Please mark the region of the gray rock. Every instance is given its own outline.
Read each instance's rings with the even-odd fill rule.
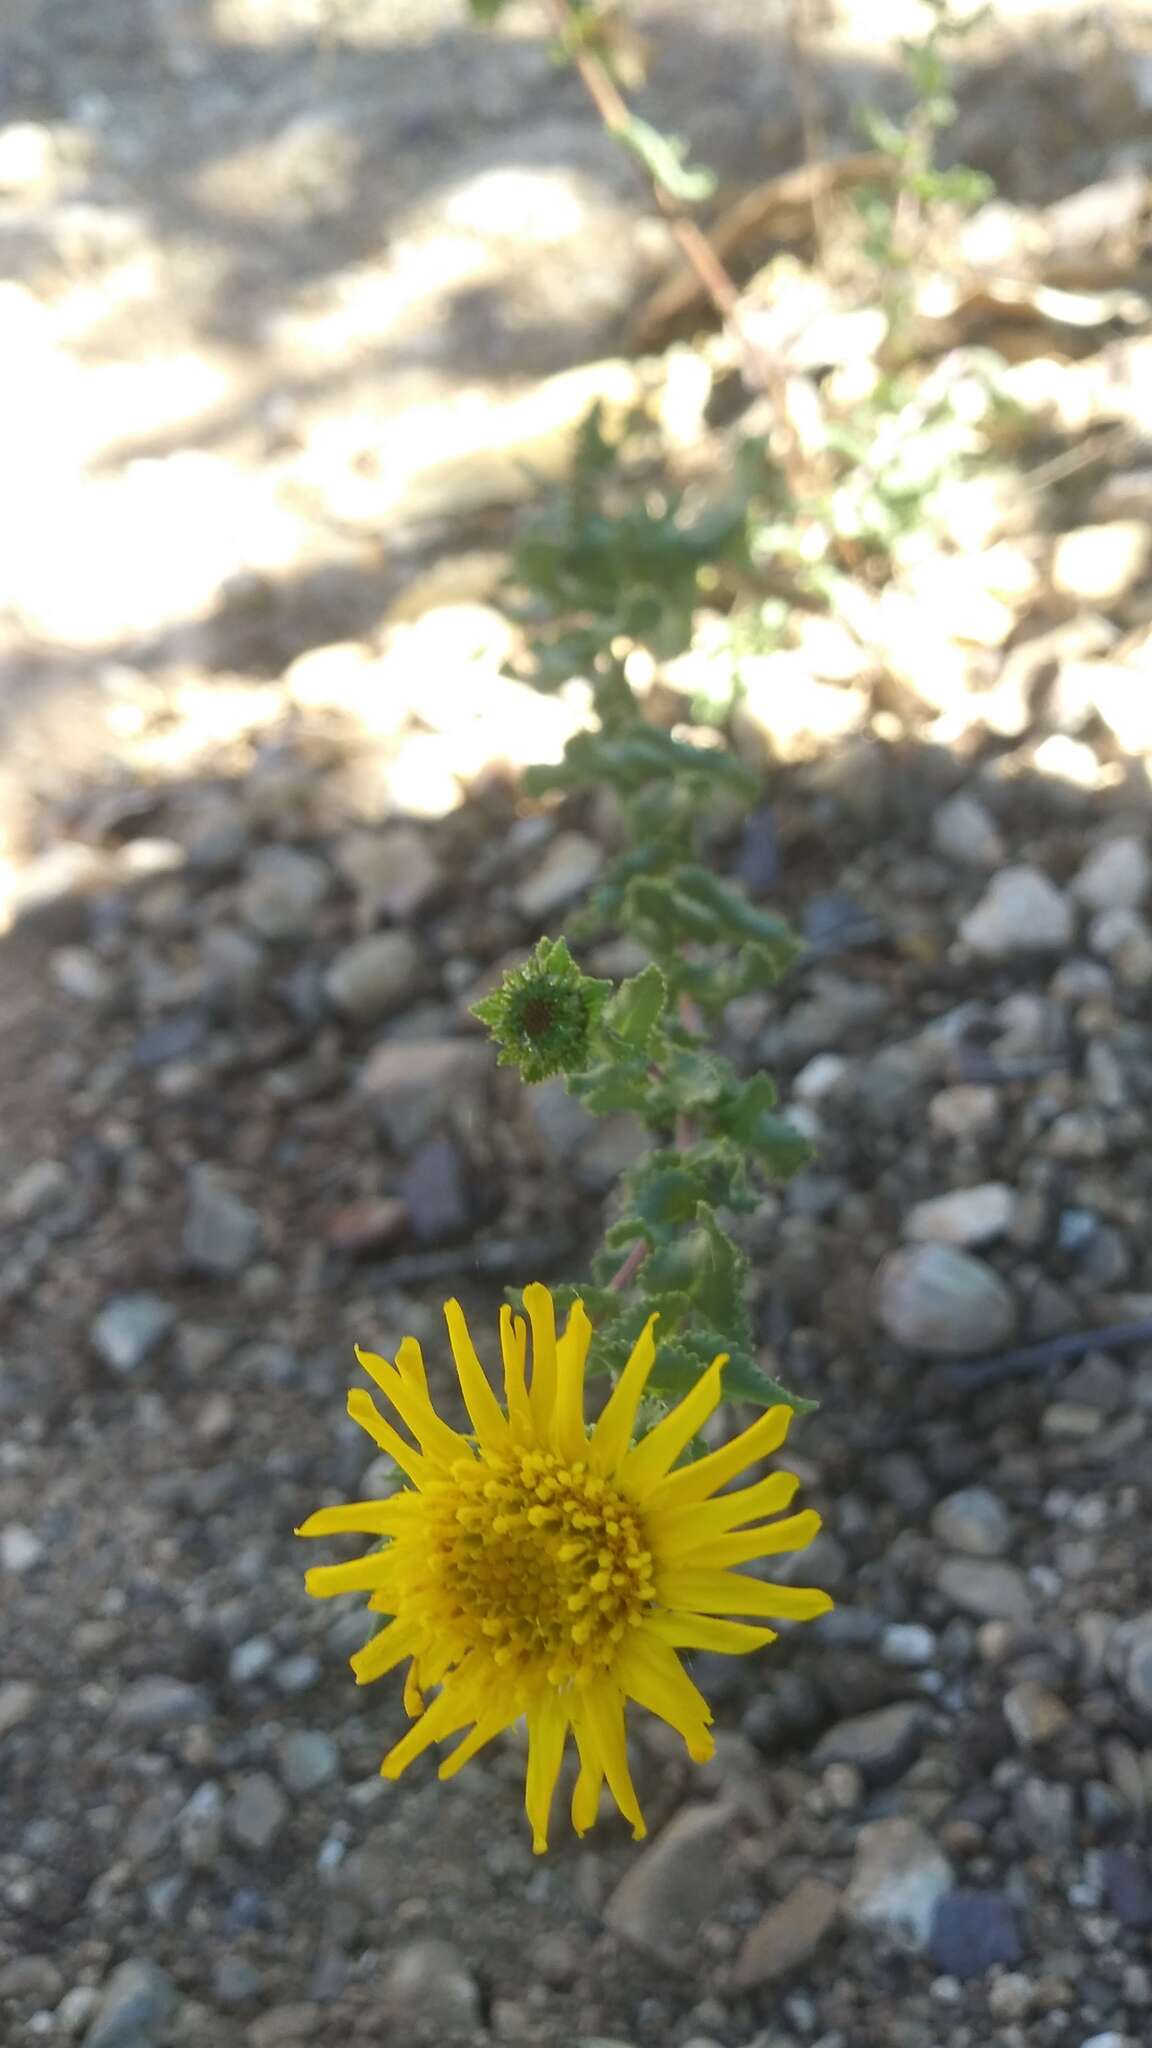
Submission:
[[[103,1989],[99,2007],[84,2039],[84,2048],[153,2048],[174,2014],[178,1999],[177,1987],[166,1971],[147,1959],[128,1959],[115,1969]]]
[[[298,1795],[306,1794],[338,1778],[340,1765],[337,1746],[328,1734],[319,1730],[290,1730],[278,1746],[278,1757],[281,1774],[288,1789]]]
[[[292,848],[274,846],[261,849],[253,855],[240,896],[240,909],[245,922],[263,938],[283,942],[306,938],[313,929],[316,912],[330,890],[331,878],[328,869],[317,858]]]
[[[253,938],[231,927],[214,925],[202,934],[200,948],[206,994],[220,1003],[225,999],[233,1006],[251,998],[258,988],[265,972],[267,961],[265,949]]]
[[[280,1692],[292,1696],[305,1692],[316,1684],[321,1674],[321,1666],[317,1657],[309,1652],[299,1652],[281,1660],[276,1664],[273,1674],[274,1683]],[[360,1647],[364,1638],[363,1633],[354,1647]],[[363,1628],[363,1615],[357,1618]]]
[[[940,1900],[931,1931],[929,1952],[932,1962],[942,1971],[965,1982],[995,1967],[1013,1968],[1021,1959],[1022,1950],[1012,1906],[1006,1897],[999,1893],[951,1890]]]
[[[1078,900],[1092,910],[1103,913],[1117,909],[1136,910],[1143,904],[1152,886],[1152,859],[1143,840],[1132,836],[1108,839],[1089,854],[1071,884],[1071,890]]]
[[[3,1213],[9,1220],[20,1223],[33,1221],[65,1203],[72,1186],[72,1179],[64,1165],[59,1160],[44,1158],[32,1163],[20,1173],[7,1189],[3,1203]]]
[[[960,1247],[977,1246],[1003,1236],[1010,1230],[1017,1204],[1015,1191],[1002,1182],[988,1182],[970,1188],[960,1189],[918,1203],[907,1213],[902,1234],[914,1241],[941,1243]]]
[[[1152,1716],[1152,1610],[1148,1610],[1132,1623],[1127,1633],[1127,1646],[1124,1664],[1124,1682],[1130,1698],[1135,1706],[1146,1715]]]
[[[576,830],[559,833],[548,847],[530,875],[516,890],[517,906],[526,918],[542,919],[567,906],[586,889],[595,878],[603,862],[603,852],[596,842]]]
[[[859,1830],[852,1878],[844,1899],[845,1912],[856,1923],[879,1932],[896,1945],[914,1952],[924,1949],[928,1942],[939,1902],[952,1885],[952,1865],[916,1820],[900,1816],[870,1822]]]
[[[99,1356],[110,1369],[121,1374],[130,1374],[138,1368],[172,1327],[176,1316],[175,1309],[159,1297],[145,1293],[117,1296],[107,1302],[91,1326],[91,1340]]]
[[[262,1635],[245,1639],[234,1646],[229,1655],[229,1679],[238,1686],[251,1684],[269,1669],[275,1657],[275,1646],[271,1638]]]
[[[268,1773],[254,1772],[242,1776],[236,1783],[226,1811],[226,1825],[231,1836],[243,1847],[259,1853],[269,1848],[288,1819],[290,1806],[281,1789]]]
[[[955,1247],[936,1244],[924,1244],[895,1252],[882,1264],[877,1281],[878,1316],[888,1335],[905,1348],[938,1356],[957,1356],[989,1350],[1009,1340],[1016,1324],[1017,1309],[1007,1285],[990,1267]]]
[[[31,1718],[39,1697],[38,1688],[30,1682],[22,1680],[11,1680],[0,1684],[0,1739]]]
[[[132,1681],[117,1694],[112,1710],[112,1718],[122,1727],[141,1729],[158,1729],[200,1722],[208,1719],[212,1711],[210,1698],[203,1688],[172,1676],[157,1674]]]
[[[928,1112],[930,1126],[936,1135],[960,1140],[975,1141],[989,1137],[999,1126],[1002,1116],[1001,1098],[997,1090],[989,1086],[974,1084],[958,1084],[940,1090],[930,1101]]]
[[[332,962],[324,981],[330,1002],[344,1015],[366,1024],[383,1018],[404,1005],[417,990],[424,970],[419,946],[407,931],[397,930],[371,934],[344,949]]]
[[[1009,958],[1022,953],[1057,951],[1069,945],[1073,934],[1073,915],[1064,894],[1041,871],[1022,864],[1005,868],[997,874],[976,906],[960,924],[961,937],[974,952],[993,958]]]
[[[820,1769],[836,1764],[849,1764],[859,1770],[868,1784],[888,1784],[904,1774],[917,1755],[929,1721],[923,1702],[905,1700],[850,1718],[829,1729],[816,1744],[809,1761]]]
[[[1057,1696],[1035,1679],[1024,1679],[1008,1689],[1003,1699],[1003,1711],[1018,1747],[1025,1748],[1049,1742],[1062,1732],[1070,1720],[1069,1710]]]
[[[420,1041],[390,1040],[374,1048],[360,1073],[358,1086],[368,1098],[395,1149],[406,1152],[428,1135],[438,1124],[476,1103],[492,1066],[488,1047],[473,1038],[448,1038]]]
[[[937,1586],[946,1599],[963,1611],[980,1619],[999,1619],[1020,1623],[1028,1622],[1033,1612],[1033,1598],[1023,1574],[1017,1567],[1000,1561],[987,1561],[964,1557],[948,1557],[941,1563],[937,1575]]]
[[[479,1986],[456,1949],[448,1941],[428,1938],[406,1942],[396,1949],[378,1990],[387,2026],[426,2031],[432,2036],[469,2032],[480,2025],[481,2005]]]
[[[219,1858],[223,1834],[224,1797],[220,1784],[209,1780],[197,1786],[176,1819],[176,1832],[183,1860],[192,1869],[211,1870]]]
[[[997,869],[1004,857],[1004,842],[998,829],[986,808],[978,799],[964,792],[960,792],[944,802],[934,814],[932,824],[932,839],[938,852],[962,865],[982,869]]]
[[[1093,949],[1107,959],[1116,977],[1125,988],[1144,989],[1152,985],[1152,930],[1143,916],[1135,910],[1115,909],[1100,913],[1091,921],[1090,942]]]
[[[663,1960],[683,1963],[684,1954],[720,1901],[724,1864],[730,1853],[739,1811],[729,1803],[704,1804],[696,1802],[683,1806],[655,1839],[635,1856],[603,1908],[605,1923],[616,1933]]]
[[[242,1271],[254,1257],[260,1241],[261,1227],[259,1215],[237,1195],[219,1183],[206,1169],[198,1168],[190,1172],[183,1240],[184,1255],[192,1269],[218,1277],[232,1276]]]
[[[917,1623],[894,1623],[886,1626],[878,1648],[885,1662],[906,1669],[921,1669],[933,1664],[937,1651],[937,1639],[933,1630]]]
[[[1042,1853],[1054,1853],[1071,1846],[1075,1837],[1075,1795],[1070,1785],[1029,1775],[1016,1786],[1013,1795],[1013,1815],[1017,1826],[1029,1847]]]
[[[360,901],[362,918],[373,921],[382,914],[400,921],[414,916],[440,888],[444,872],[432,851],[426,834],[414,827],[398,826],[382,832],[354,831],[341,840],[335,852],[336,865]]]
[[[212,1975],[213,1997],[224,2006],[237,2006],[260,1995],[264,1988],[265,1978],[244,1956],[226,1953],[214,1959]]]
[[[450,1134],[441,1134],[427,1139],[408,1162],[397,1184],[397,1191],[405,1206],[411,1231],[418,1241],[425,1244],[444,1243],[460,1235],[467,1227],[470,1215],[462,1153]]]
[[[976,1486],[960,1490],[941,1501],[933,1511],[932,1531],[943,1546],[968,1556],[992,1559],[1003,1556],[1010,1544],[1012,1531],[1010,1519],[1001,1500],[986,1487]]]

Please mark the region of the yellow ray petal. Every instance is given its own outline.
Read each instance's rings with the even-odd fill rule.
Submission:
[[[556,1692],[549,1690],[528,1711],[529,1748],[525,1796],[525,1807],[533,1835],[533,1851],[537,1854],[546,1852],[549,1819],[554,1792],[561,1765],[569,1718]]]
[[[434,1743],[464,1727],[478,1718],[475,1685],[450,1682],[403,1737],[386,1755],[380,1767],[381,1776],[391,1779],[398,1778],[411,1762]]]
[[[631,1823],[635,1840],[642,1840],[647,1832],[628,1767],[622,1693],[611,1680],[599,1680],[586,1687],[578,1696],[572,1712],[590,1729],[610,1789],[622,1814]]]
[[[425,1454],[447,1463],[468,1452],[467,1440],[436,1414],[427,1395],[414,1381],[374,1354],[363,1353],[357,1348],[357,1357],[416,1438]]]
[[[406,1619],[391,1622],[351,1657],[350,1664],[358,1685],[371,1683],[385,1674],[412,1652],[419,1635],[410,1620]]]
[[[821,1527],[821,1517],[815,1510],[806,1510],[770,1525],[717,1538],[688,1553],[682,1562],[691,1569],[730,1567],[757,1558],[802,1550],[811,1542]]]
[[[418,1487],[424,1483],[429,1471],[428,1462],[417,1450],[403,1439],[390,1423],[381,1416],[370,1394],[362,1387],[349,1390],[347,1398],[347,1412],[366,1432],[381,1450],[385,1451]]]
[[[628,1455],[621,1468],[621,1481],[629,1490],[643,1497],[666,1475],[677,1458],[716,1408],[722,1393],[722,1371],[727,1356],[721,1355],[684,1397]]]
[[[465,1404],[477,1438],[485,1451],[499,1450],[507,1444],[509,1434],[508,1423],[481,1365],[459,1302],[454,1299],[445,1304],[444,1311],[450,1343]]]
[[[438,1777],[445,1782],[452,1777],[485,1746],[512,1725],[519,1717],[519,1708],[494,1708],[484,1715],[439,1766]]]
[[[523,1299],[532,1329],[532,1377],[529,1397],[533,1422],[541,1441],[547,1440],[556,1400],[557,1374],[555,1311],[550,1291],[539,1283],[532,1283],[523,1289]]]
[[[670,1473],[653,1492],[646,1503],[649,1512],[660,1512],[672,1505],[683,1507],[706,1499],[754,1462],[773,1453],[784,1443],[794,1411],[783,1403],[766,1411],[746,1430],[726,1445],[682,1468]]]
[[[584,1370],[592,1333],[592,1327],[582,1301],[576,1300],[570,1309],[563,1334],[557,1344],[557,1392],[552,1434],[552,1446],[564,1459],[575,1460],[585,1453],[587,1443],[584,1416]]]
[[[582,1837],[595,1823],[598,1817],[601,1791],[605,1780],[604,1768],[594,1736],[586,1720],[577,1717],[573,1729],[580,1761],[580,1767],[571,1802],[571,1819],[574,1832]]]
[[[391,1569],[388,1553],[376,1552],[342,1563],[316,1566],[309,1569],[305,1575],[306,1590],[312,1597],[325,1598],[352,1591],[368,1591],[378,1588]]]
[[[645,1521],[651,1537],[661,1556],[669,1561],[745,1523],[779,1512],[790,1504],[799,1486],[799,1479],[791,1473],[773,1473],[756,1484],[687,1508],[675,1504],[658,1512],[646,1509]]]
[[[313,1512],[294,1532],[297,1536],[312,1537],[351,1533],[377,1535],[389,1534],[402,1524],[410,1503],[410,1497],[399,1495],[389,1499],[329,1506]]]
[[[646,1619],[645,1628],[675,1648],[708,1650],[724,1654],[746,1654],[779,1640],[777,1632],[771,1629],[695,1614],[656,1611]]]
[[[828,1594],[819,1589],[791,1587],[763,1581],[734,1572],[673,1568],[657,1580],[657,1596],[667,1607],[693,1609],[705,1614],[759,1615],[772,1619],[807,1620],[829,1611],[834,1604]]]
[[[429,1397],[428,1381],[420,1344],[414,1337],[405,1336],[398,1347],[396,1357],[396,1367],[402,1377],[410,1382],[425,1398]]]
[[[654,1313],[645,1325],[616,1384],[597,1421],[591,1438],[590,1459],[600,1473],[617,1470],[627,1454],[635,1422],[638,1405],[654,1363],[656,1350],[654,1332],[657,1317]]]
[[[501,1308],[500,1331],[507,1410],[513,1430],[522,1436],[530,1432],[531,1414],[525,1374],[527,1342],[527,1326],[523,1319],[514,1315],[509,1304],[505,1303]]]
[[[693,1762],[704,1763],[714,1754],[715,1744],[707,1730],[713,1718],[707,1702],[684,1670],[673,1648],[643,1630],[636,1630],[626,1644],[615,1667],[615,1675],[628,1696],[680,1732]]]

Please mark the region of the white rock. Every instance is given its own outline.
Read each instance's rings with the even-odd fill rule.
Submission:
[[[1004,958],[1020,953],[1057,950],[1069,944],[1073,931],[1072,913],[1064,895],[1043,872],[1023,864],[1002,869],[993,879],[981,900],[960,924],[962,940],[975,952],[994,958]]]
[[[140,1293],[114,1297],[106,1303],[92,1324],[91,1337],[95,1349],[111,1370],[123,1375],[134,1372],[171,1328],[177,1316],[171,1304],[154,1295]]]
[[[923,1201],[915,1205],[904,1220],[904,1235],[911,1240],[962,1246],[980,1245],[1004,1235],[1010,1227],[1017,1205],[1016,1193],[1004,1183],[990,1182]]]
[[[45,1551],[44,1542],[23,1524],[11,1523],[0,1530],[0,1569],[14,1575],[22,1574],[34,1568],[43,1558]]]
[[[1152,534],[1143,520],[1123,519],[1074,529],[1060,536],[1054,547],[1051,573],[1053,588],[1061,594],[1081,602],[1105,604],[1124,595],[1142,576],[1152,555]]]
[[[999,1093],[991,1086],[976,1084],[958,1084],[941,1090],[931,1099],[928,1110],[929,1122],[934,1134],[960,1140],[977,1139],[988,1135],[998,1127],[1001,1119],[1001,1107]]]
[[[30,121],[17,121],[0,128],[0,193],[7,195],[29,195],[50,181],[55,167],[55,149],[51,130],[44,125]]]
[[[1104,842],[1088,856],[1071,884],[1072,893],[1092,910],[1105,912],[1116,909],[1136,909],[1143,903],[1152,884],[1152,860],[1143,841],[1135,837],[1119,837]]]
[[[927,1947],[938,1903],[953,1884],[952,1865],[918,1823],[910,1818],[894,1817],[868,1823],[859,1830],[852,1878],[844,1897],[844,1910],[856,1923],[876,1930],[898,1945],[913,1952]]]
[[[340,952],[333,961],[325,977],[325,986],[332,1003],[344,1014],[364,1023],[380,1019],[403,1005],[418,987],[422,972],[422,955],[416,942],[408,931],[396,930],[371,934]]]
[[[541,919],[568,905],[586,889],[595,878],[603,862],[603,851],[593,840],[575,830],[561,833],[551,842],[531,876],[520,884],[516,892],[517,906],[527,918]]]
[[[792,1095],[801,1102],[818,1102],[837,1089],[851,1072],[851,1063],[843,1056],[833,1053],[822,1053],[815,1056],[795,1075],[792,1085]]]
[[[44,1158],[31,1163],[7,1189],[3,1199],[3,1213],[13,1221],[28,1222],[60,1206],[65,1199],[72,1184],[68,1171],[60,1161]]]
[[[1009,1339],[1016,1324],[1016,1308],[1010,1291],[996,1272],[964,1251],[945,1244],[925,1243],[894,1252],[881,1265],[876,1288],[878,1316],[888,1335],[905,1348],[938,1356],[961,1356],[991,1349]]]
[[[740,665],[742,695],[733,715],[732,730],[738,749],[757,766],[779,761],[790,763],[812,761],[866,726],[871,700],[866,689],[816,680],[803,656],[785,649],[774,653],[746,658]]]
[[[1114,973],[1124,986],[1139,989],[1152,985],[1152,929],[1138,912],[1126,908],[1101,912],[1092,922],[1089,939],[1092,949],[1107,959]]]
[[[982,1558],[1000,1557],[1008,1550],[1011,1541],[1012,1525],[1002,1502],[989,1488],[974,1486],[959,1490],[938,1503],[932,1514],[932,1530],[938,1541],[954,1552]]]
[[[933,816],[932,837],[937,851],[962,865],[993,870],[1003,861],[1005,848],[1002,836],[985,806],[976,798],[962,791],[945,802]]]

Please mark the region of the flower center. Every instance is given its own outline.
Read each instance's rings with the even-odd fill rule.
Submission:
[[[434,1534],[434,1574],[459,1630],[475,1646],[485,1645],[497,1665],[529,1667],[552,1683],[586,1683],[613,1661],[619,1643],[654,1601],[653,1562],[637,1508],[582,1461],[567,1464],[554,1453],[524,1448],[481,1461],[457,1460]]]

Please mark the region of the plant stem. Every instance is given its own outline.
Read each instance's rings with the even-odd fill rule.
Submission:
[[[803,451],[789,411],[787,379],[778,362],[748,334],[738,287],[698,223],[650,173],[650,190],[677,243],[739,351],[750,383],[763,389],[772,402],[777,418],[781,465],[793,497],[800,495],[804,479]],[[601,57],[570,41],[571,15],[568,0],[545,0],[559,31],[562,45],[576,69],[608,132],[626,144],[633,116]]]
[[[612,1291],[622,1291],[627,1287],[647,1255],[649,1248],[643,1239],[638,1238],[631,1246],[621,1265],[607,1284]]]

